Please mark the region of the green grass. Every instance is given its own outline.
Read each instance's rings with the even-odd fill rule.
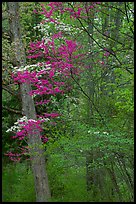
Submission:
[[[4,168],[3,166],[2,184],[2,201],[5,202],[34,202],[35,200],[35,196],[34,185],[33,176],[31,172],[32,171],[29,171],[27,172],[26,164],[24,163],[19,163],[15,164],[7,164]]]
[[[27,173],[27,168],[25,163],[18,163],[16,164],[7,164],[4,168],[3,166],[2,187],[2,201],[5,202],[35,202],[35,196],[34,187],[33,176],[30,170]],[[54,190],[54,194],[50,201],[57,202],[82,202],[80,201],[86,202],[87,200],[87,195],[85,187],[85,180],[82,174],[84,174],[84,169],[79,170],[79,169],[70,168],[70,169],[63,174],[59,174],[59,172],[53,172],[55,173],[55,177],[53,177],[51,171],[49,177],[52,177],[52,181],[51,186],[52,186]]]

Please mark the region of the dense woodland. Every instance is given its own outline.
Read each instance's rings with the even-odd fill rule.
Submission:
[[[2,2],[2,9],[2,131],[2,202],[9,202],[123,202],[134,202],[134,197],[134,108],[134,73],[134,2]]]

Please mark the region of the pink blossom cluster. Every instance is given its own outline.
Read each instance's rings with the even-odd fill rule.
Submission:
[[[26,122],[23,121],[22,123],[20,120],[19,125],[21,126],[21,130],[19,131],[17,131],[16,135],[11,137],[14,139],[18,138],[20,140],[25,140],[23,139],[29,135],[27,134],[32,134],[30,133],[34,134],[35,133],[36,135],[38,129],[41,133],[42,131],[42,129],[40,125],[40,124],[45,121],[41,120],[36,120],[38,121],[34,120],[29,120]]]
[[[18,139],[19,141],[23,141],[28,135],[32,133],[32,134],[36,134],[38,130],[38,132],[42,132],[44,130],[41,127],[41,122],[42,124],[45,120],[41,118],[39,120],[35,120],[29,119],[26,123],[26,121],[21,122],[20,120],[18,123],[19,126],[20,124],[21,130],[19,131],[17,131],[15,136],[12,136],[13,139]],[[16,161],[20,161],[20,160],[22,156],[27,154],[27,156],[29,151],[28,150],[28,146],[23,146],[25,147],[19,148],[20,152],[21,153],[15,153],[11,152],[11,151],[5,154],[7,156],[11,159],[9,160]],[[40,137],[44,145],[48,140],[48,138],[44,135],[40,134],[42,135]],[[54,113],[53,116],[54,117],[55,117]],[[51,113],[50,116],[52,116]]]
[[[104,54],[104,56],[108,57],[110,54],[110,53],[106,51]]]
[[[42,10],[41,14],[45,15],[48,20],[45,21],[48,22],[55,22],[57,23],[52,17],[55,11],[58,11],[62,14],[66,12],[68,12],[71,19],[72,18],[86,18],[89,16],[85,15],[89,13],[87,12],[91,12],[91,10],[96,8],[97,9],[97,5],[101,4],[101,2],[91,2],[91,5],[90,2],[85,2],[87,3],[81,2],[74,2],[76,3],[72,4],[72,7],[66,7],[64,3],[62,2],[50,2],[48,5],[50,8],[51,9],[47,11],[47,10],[43,4],[41,4],[43,12]],[[35,13],[37,12],[35,11],[34,11]],[[99,10],[95,10],[97,11]]]
[[[4,156],[8,156],[9,157],[11,161],[16,161],[14,162],[20,161],[21,157],[19,157],[23,155],[19,153],[15,153],[9,152],[4,154],[6,155]]]
[[[38,102],[36,102],[36,105],[48,104],[51,100],[42,100]]]
[[[46,46],[46,59],[48,59],[45,64],[45,68],[43,68],[43,63],[40,63],[36,66],[41,66],[41,70],[37,72],[38,71],[30,71],[26,70],[22,72],[20,70],[16,73],[12,74],[12,76],[14,79],[15,83],[30,83],[33,85],[34,89],[29,93],[31,96],[36,95],[54,95],[58,93],[64,94],[64,90],[66,81],[66,78],[70,78],[72,74],[77,75],[81,72],[80,71],[77,67],[74,66],[74,59],[80,57],[80,60],[83,55],[80,54],[76,55],[75,53],[79,47],[75,41],[69,40],[65,40],[65,43],[60,45],[58,48],[55,47],[54,40],[57,36],[61,36],[60,33],[53,35],[52,39],[53,40],[48,42],[48,48],[47,50],[47,46],[43,41],[35,43],[30,43],[31,50],[28,51],[33,55],[27,57],[32,58],[38,58],[37,53],[35,56],[35,52],[40,49],[45,49]],[[63,80],[61,81],[57,81],[58,75]],[[52,50],[53,51],[49,51],[50,45]],[[43,60],[45,60],[45,56],[43,54]],[[42,50],[42,51],[45,55],[45,51]],[[53,52],[55,54],[52,56]]]
[[[46,136],[42,135],[41,137],[42,141],[44,144],[47,143],[48,139],[49,140]]]
[[[54,95],[58,93],[63,93],[62,87],[64,84],[63,80],[62,82],[58,81],[59,82],[53,80],[55,70],[51,69],[53,70],[47,71],[41,70],[41,71],[37,73],[36,71],[31,71],[33,72],[28,71],[20,72],[20,71],[15,74],[12,74],[12,76],[14,79],[15,83],[30,83],[35,88],[29,93],[32,97],[32,95],[39,95],[54,94]],[[50,101],[44,101],[45,104],[49,102]],[[43,78],[40,77],[42,76]]]
[[[104,48],[105,53],[104,54],[105,57],[109,57],[110,53],[107,48]]]
[[[60,114],[56,113],[44,113],[45,118],[46,117],[49,117],[54,118],[60,116]]]
[[[47,61],[49,63],[53,62],[64,61],[68,63],[69,61],[75,58],[80,57],[78,56],[80,55],[76,56],[75,52],[80,49],[81,49],[81,45],[80,47],[78,46],[76,41],[70,40],[64,40],[64,43],[57,47],[55,44],[55,39],[62,38],[63,36],[61,31],[57,33],[52,35],[52,40],[50,40],[46,43],[45,44],[44,40],[35,42],[36,43],[30,43],[30,47],[31,49],[27,52],[32,55],[29,55],[28,58],[35,58],[42,57],[42,59]],[[46,60],[48,59],[49,61]]]
[[[5,156],[8,156],[9,157],[11,161],[18,162],[20,161],[23,155],[27,154],[28,156],[28,146],[23,146],[22,148],[18,148],[20,149],[20,153],[14,153],[10,151],[6,153],[5,152]]]

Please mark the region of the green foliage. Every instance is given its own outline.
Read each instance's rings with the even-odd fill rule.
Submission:
[[[52,144],[48,144],[47,149],[47,154],[49,154],[48,168],[48,172],[50,184],[52,192],[52,197],[51,201],[64,202],[77,201],[88,201],[101,202],[108,201],[113,202],[119,201],[118,193],[112,194],[112,189],[114,186],[110,178],[106,169],[111,168],[111,162],[116,164],[117,160],[117,155],[123,155],[125,160],[128,165],[128,169],[133,175],[132,165],[130,168],[129,159],[133,160],[134,147],[132,139],[128,139],[118,133],[109,134],[102,129],[90,128],[86,125],[76,123],[75,133],[74,137],[65,137],[60,135],[60,139]],[[104,179],[103,188],[103,194],[97,186],[94,186],[89,194],[86,189],[86,156],[88,151],[93,153],[95,155],[93,163],[90,163],[90,167],[96,172],[100,170],[99,174],[100,178],[103,170],[106,174],[106,178],[103,174]],[[124,189],[126,189],[126,194],[125,198],[121,198],[125,201],[131,200],[131,193],[128,188],[125,182],[122,183],[122,174],[120,175],[117,169],[116,171],[120,193],[123,196]]]
[[[3,146],[2,151],[3,154],[12,149],[11,148],[15,149],[14,148],[18,145],[15,140],[11,139],[11,135],[12,137],[14,133],[8,133],[6,132],[8,128],[9,129],[14,123],[19,117],[19,116],[13,113],[11,114],[9,114],[8,110],[7,110],[3,108],[2,113],[2,142]],[[3,107],[9,107],[15,109],[21,110],[21,105],[19,101],[18,102],[18,98],[13,95],[13,96],[9,94],[9,93],[4,90],[3,89],[2,95]]]
[[[39,3],[40,2],[20,2],[20,20],[22,28],[22,34],[23,34],[22,38],[24,45],[26,49],[26,51],[29,47],[30,40],[31,41],[35,40],[41,37],[39,32],[34,30],[33,27],[41,21],[41,16],[40,14],[36,14],[32,11],[35,9],[39,12],[41,11],[41,7]]]

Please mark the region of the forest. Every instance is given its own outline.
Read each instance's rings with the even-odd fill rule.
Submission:
[[[134,202],[134,2],[2,2],[2,202]]]

